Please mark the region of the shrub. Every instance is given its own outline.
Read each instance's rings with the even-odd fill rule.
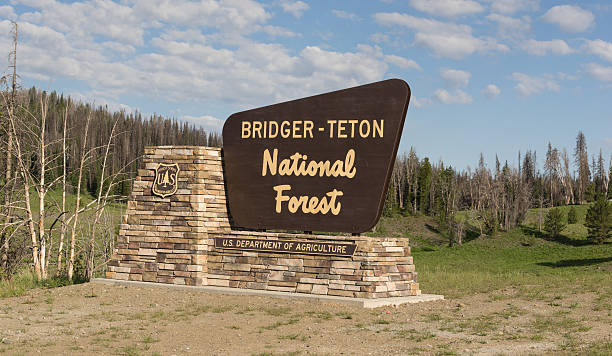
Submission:
[[[554,208],[549,210],[545,218],[544,224],[544,228],[548,233],[551,237],[555,237],[559,235],[561,231],[565,228],[566,225],[563,220],[564,220],[563,214],[559,208]]]
[[[575,207],[573,206],[572,206],[569,211],[568,214],[568,224],[576,224],[577,222],[577,211]]]
[[[612,236],[612,205],[604,197],[600,197],[588,210],[586,215],[585,224],[588,230],[588,238],[593,240],[597,243],[601,243]]]

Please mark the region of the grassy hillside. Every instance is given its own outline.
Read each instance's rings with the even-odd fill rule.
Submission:
[[[590,291],[612,295],[612,243],[608,242],[602,245],[595,245],[586,239],[587,231],[583,225],[588,205],[576,206],[578,222],[567,226],[562,232],[562,236],[553,239],[538,230],[539,210],[534,208],[529,212],[524,225],[495,235],[470,238],[461,246],[448,247],[448,239],[437,232],[435,221],[427,217],[399,217],[382,219],[375,234],[383,236],[405,236],[410,238],[415,263],[421,288],[425,293],[438,293],[453,297],[483,292],[499,291],[508,288],[518,288],[526,293],[566,293],[574,291]],[[561,207],[565,217],[571,207]],[[542,220],[545,215],[548,209],[542,209]],[[468,234],[474,234],[473,226]]]

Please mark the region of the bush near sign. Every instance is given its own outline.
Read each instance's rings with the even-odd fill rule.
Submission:
[[[292,101],[233,114],[227,119],[223,129],[224,155],[230,215],[237,226],[256,229],[277,229],[360,233],[371,229],[380,217],[410,98],[410,87],[403,80],[392,79],[379,82]]]

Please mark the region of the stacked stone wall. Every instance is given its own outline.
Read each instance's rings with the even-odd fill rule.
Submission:
[[[190,285],[204,285],[367,298],[420,295],[408,239],[358,236],[338,236],[245,231],[233,228],[227,208],[221,149],[195,146],[162,146],[145,148],[144,169],[139,170],[120,230],[115,254],[108,265],[107,278],[114,279]],[[216,237],[245,238],[268,240],[319,241],[357,244],[354,256],[349,257],[267,252],[216,248],[214,242]],[[151,192],[157,166],[161,163],[177,163],[180,168],[177,193],[162,199]]]

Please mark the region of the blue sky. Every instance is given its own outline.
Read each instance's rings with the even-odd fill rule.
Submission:
[[[0,6],[0,44],[0,53],[10,52],[10,20],[20,23],[19,68],[23,86],[54,90],[115,109],[161,114],[220,131],[225,118],[235,112],[393,77],[404,79],[412,87],[412,97],[399,153],[414,147],[420,157],[427,156],[462,169],[475,166],[482,151],[491,168],[496,154],[515,165],[518,151],[535,150],[543,160],[548,142],[572,152],[578,130],[585,132],[590,156],[602,151],[608,163],[612,150],[612,4],[608,1],[468,0],[271,1],[231,0],[132,0],[108,1],[2,0]],[[5,74],[9,65],[4,62],[0,67]]]

